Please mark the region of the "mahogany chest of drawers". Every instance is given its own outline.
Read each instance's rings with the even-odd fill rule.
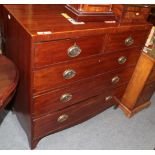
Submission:
[[[64,5],[5,5],[2,7],[3,17],[3,35],[5,39],[4,46],[5,54],[15,62],[20,72],[20,81],[15,98],[14,109],[21,124],[28,136],[31,148],[35,147],[40,139],[48,134],[56,132],[82,122],[92,117],[117,103],[116,99],[119,100],[122,96],[134,70],[136,64],[151,28],[151,25],[147,23],[139,24],[122,24],[114,23],[90,22],[77,25],[70,22],[61,14],[66,12]]]

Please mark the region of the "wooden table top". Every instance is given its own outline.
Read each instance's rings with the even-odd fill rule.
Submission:
[[[122,31],[126,29],[128,29],[132,26],[133,28],[133,23],[132,25],[126,24],[128,25],[121,25],[121,29],[120,30],[120,25],[117,23],[107,23],[109,24],[102,22],[85,22],[85,24],[77,25],[75,25],[68,21],[63,15],[61,14],[66,12],[65,9],[64,5],[59,4],[59,5],[50,4],[46,5],[40,5],[36,4],[38,5],[4,5],[4,6],[15,19],[25,30],[31,37],[33,42],[38,41],[43,41],[56,39],[60,39],[72,37],[79,37],[85,35],[94,35],[101,34],[105,33],[105,31],[113,32],[118,31]],[[143,26],[145,28],[143,29],[148,28],[148,24],[143,24],[145,25],[136,25],[135,24],[134,29],[138,29]],[[38,32],[51,32],[51,34],[49,34],[39,35]]]
[[[0,55],[0,109],[4,107],[8,102],[9,101],[11,96],[10,96],[14,91],[17,85],[18,79],[18,74],[17,69],[13,63],[7,58],[4,56]]]

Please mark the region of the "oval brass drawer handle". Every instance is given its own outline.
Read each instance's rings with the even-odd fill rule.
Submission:
[[[129,38],[125,39],[125,45],[128,46],[132,45],[134,43],[134,39],[131,37],[127,37]]]
[[[113,77],[111,81],[113,85],[114,84],[115,84],[119,82],[120,78],[118,76],[114,76],[116,77]]]
[[[74,45],[69,48],[67,53],[69,57],[74,57],[78,56],[81,52],[81,50],[79,46],[75,45]]]
[[[111,96],[107,96],[105,99],[105,101],[111,101],[113,97]]]
[[[65,94],[64,94],[60,97],[60,101],[63,102],[67,102],[71,100],[72,98],[72,94],[68,93]]]
[[[62,123],[67,120],[69,116],[65,114],[64,114],[60,116],[59,116],[57,120],[57,122]]]
[[[68,69],[63,72],[63,76],[65,79],[69,79],[73,78],[76,74],[76,72],[72,69]]]
[[[127,60],[128,59],[124,56],[122,56],[118,58],[118,63],[120,64],[124,64]]]

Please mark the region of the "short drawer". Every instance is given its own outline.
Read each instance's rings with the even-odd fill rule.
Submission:
[[[133,72],[134,68],[135,67],[130,67],[128,68],[116,70],[112,72],[104,74],[99,75],[93,78],[85,79],[87,80],[82,80],[72,84],[68,85],[63,88],[48,92],[48,93],[34,97],[33,111],[33,115],[38,117],[38,116],[51,112],[59,110],[76,103],[91,97],[94,96],[101,94],[110,88],[115,88],[123,84],[128,82]],[[118,81],[113,82],[114,78],[115,79],[119,77]]]
[[[102,52],[104,47],[104,35],[102,36],[95,36],[85,37],[74,39],[70,39],[55,41],[40,43],[35,44],[35,49],[34,64],[35,68],[41,67],[65,61],[81,58]]]
[[[73,82],[98,75],[99,74],[105,73],[119,68],[123,68],[131,65],[135,65],[139,57],[140,53],[140,49],[136,49],[121,51],[116,53],[99,55],[91,58],[78,61],[74,61],[56,65],[39,70],[34,71],[34,78],[33,89],[34,93],[45,91],[64,86]]]
[[[148,6],[140,7],[135,6],[131,5],[133,6],[130,5],[129,6],[125,8],[125,11],[140,12],[145,13],[149,13],[150,9]]]
[[[141,48],[144,46],[148,36],[149,32],[149,30],[141,30],[137,31],[132,31],[117,33],[113,34],[109,34],[109,38],[106,41],[106,43],[105,52],[109,52],[118,51],[120,49],[127,49],[133,47],[139,46]]]
[[[125,5],[113,5],[113,10],[118,21],[122,24],[122,23],[125,24],[123,23],[130,24],[128,23],[133,24],[133,23],[136,24],[146,24],[147,22],[147,18],[149,14],[150,10],[150,7],[148,6],[144,6],[140,5],[142,6]]]
[[[65,109],[64,110],[49,114],[43,117],[36,119],[33,120],[34,128],[34,137],[37,138],[47,135],[50,133],[58,131],[77,124],[82,122],[92,117],[106,109],[114,104],[115,104],[115,102],[114,100],[109,102],[108,100],[106,103],[105,99],[106,95],[111,95],[111,93],[108,94],[108,90],[104,95],[100,95],[89,99],[72,106]],[[122,96],[123,89],[122,87],[117,90],[113,94],[117,96]],[[121,95],[120,95],[120,91],[121,91]]]
[[[149,13],[147,13],[136,11],[138,12],[128,12],[124,13],[123,18],[122,16],[121,22],[126,23],[138,23],[136,22],[141,23],[147,22],[147,20]]]
[[[146,5],[147,6],[141,6],[143,5],[140,6],[139,4],[139,6],[131,4],[130,6],[130,4],[124,5],[125,4],[121,5],[123,4],[117,5],[113,4],[113,5],[112,9],[115,10],[113,9],[117,9],[124,13],[125,12],[131,11],[134,12],[140,12],[149,13],[150,11],[150,7]]]

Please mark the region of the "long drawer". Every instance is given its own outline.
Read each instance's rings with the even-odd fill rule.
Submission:
[[[91,98],[78,104],[72,106],[65,109],[64,110],[49,114],[43,117],[36,119],[33,120],[34,128],[34,137],[37,138],[47,135],[50,133],[55,132],[74,125],[84,121],[90,118],[106,109],[116,103],[115,102],[114,100],[109,102],[106,102],[105,99],[109,92],[112,92],[112,90],[107,90],[104,94]],[[120,98],[121,97],[125,89],[126,85],[125,86],[115,89],[113,93],[118,98]]]
[[[140,51],[140,49],[137,48],[110,54],[104,54],[95,56],[88,59],[86,59],[78,61],[73,61],[56,65],[42,69],[34,71],[34,76],[33,91],[34,93],[41,92],[43,91],[52,89],[63,86],[82,79],[87,78],[111,71],[119,68],[123,68],[131,65],[135,65],[139,57]]]
[[[128,68],[120,69],[109,73],[103,74],[84,80],[79,81],[75,83],[71,84],[59,89],[51,91],[42,95],[37,95],[39,96],[34,97],[33,111],[33,116],[39,117],[40,115],[44,115],[44,114],[62,109],[73,104],[94,96],[101,94],[108,89],[113,87],[114,88],[128,82],[133,72],[134,68],[135,67],[130,67]]]
[[[77,59],[78,58],[82,58],[88,56],[97,54],[104,51],[104,43],[105,35],[101,35],[103,36],[96,36],[84,37],[80,38],[70,39],[55,41],[40,43],[35,44],[35,49],[34,62],[35,68],[41,67],[60,62]]]

